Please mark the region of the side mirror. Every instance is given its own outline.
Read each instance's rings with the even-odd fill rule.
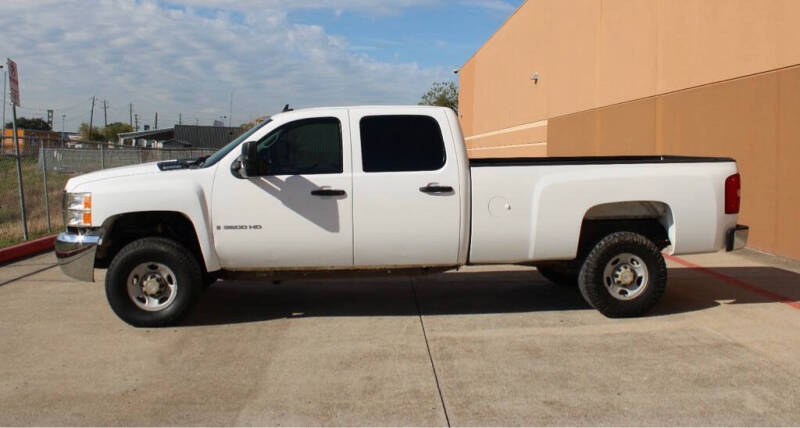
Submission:
[[[257,142],[252,141],[250,142],[245,142],[242,146],[242,154],[231,164],[231,171],[234,176],[242,179],[261,176],[266,174],[266,168],[260,167],[263,162],[260,162],[258,158],[257,147]]]

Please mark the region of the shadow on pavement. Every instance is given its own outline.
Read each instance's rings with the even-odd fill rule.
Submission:
[[[708,268],[711,272],[729,278],[725,280],[695,269],[683,268],[675,268],[668,271],[669,278],[666,292],[662,300],[650,315],[663,315],[700,310],[723,304],[737,304],[770,303],[780,300],[800,302],[800,274],[775,267],[759,267],[730,267]]]
[[[409,276],[384,278],[342,279],[303,281],[288,281],[277,285],[271,282],[221,281],[212,286],[201,297],[195,310],[185,321],[183,325],[210,325],[265,321],[273,319],[299,317],[416,315],[418,312]],[[509,313],[590,309],[576,288],[554,285],[532,270],[525,271],[461,272],[412,277],[421,312],[426,315]],[[702,310],[722,304],[765,303],[776,301],[693,269],[670,268],[666,295],[650,315],[657,316]],[[746,282],[770,293],[780,295],[792,300],[800,300],[800,274],[773,267],[714,268],[717,273]]]

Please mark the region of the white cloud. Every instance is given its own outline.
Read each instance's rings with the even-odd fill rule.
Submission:
[[[441,5],[454,0],[166,0],[168,3],[190,7],[196,7],[226,10],[241,10],[252,11],[261,9],[282,10],[315,9],[328,9],[338,13],[345,11],[350,11],[372,15],[391,15],[399,13],[409,8]]]
[[[500,0],[464,0],[463,3],[470,6],[482,8],[496,11],[500,12],[507,13],[513,12],[516,8],[511,4],[506,1]]]
[[[337,16],[346,11],[371,15],[395,15],[408,9],[422,7],[431,7],[455,4],[503,12],[511,12],[516,8],[506,0],[164,0],[171,4],[189,7],[225,10],[253,11],[266,9],[287,11],[307,9],[326,10],[332,10]]]
[[[87,7],[83,0],[40,1],[4,1],[0,6],[0,53],[15,59],[19,65],[23,107],[70,107],[56,111],[56,117],[67,113],[67,128],[75,128],[82,121],[88,121],[90,96],[96,95],[112,102],[109,121],[128,120],[128,102],[132,102],[143,118],[152,121],[153,112],[158,111],[160,124],[172,124],[181,111],[185,122],[193,122],[196,115],[205,124],[218,115],[227,115],[229,95],[234,90],[234,123],[241,122],[260,114],[277,110],[285,103],[300,106],[371,103],[415,103],[432,81],[449,78],[449,73],[442,67],[425,68],[413,63],[394,63],[382,62],[349,48],[347,40],[332,36],[319,26],[294,24],[288,21],[286,2],[295,7],[329,7],[333,10],[356,10],[366,13],[394,13],[402,8],[430,4],[432,0],[396,0],[392,2],[359,0],[336,1],[328,0],[261,1],[197,0],[185,8],[165,7],[151,0],[102,0]],[[95,123],[102,123],[102,109],[95,109]],[[33,113],[23,108],[21,115]],[[213,9],[198,9],[199,5]]]

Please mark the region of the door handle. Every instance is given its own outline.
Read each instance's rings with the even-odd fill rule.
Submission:
[[[430,183],[427,185],[418,189],[423,193],[436,194],[442,194],[455,192],[454,191],[453,187],[449,186],[442,186],[435,183]]]
[[[342,196],[346,195],[345,190],[335,189],[324,188],[320,189],[312,190],[310,193],[315,196]]]

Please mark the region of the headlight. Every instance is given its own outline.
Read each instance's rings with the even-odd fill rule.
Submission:
[[[71,227],[80,227],[91,226],[91,207],[92,209],[91,193],[64,193],[64,221],[66,226]]]

